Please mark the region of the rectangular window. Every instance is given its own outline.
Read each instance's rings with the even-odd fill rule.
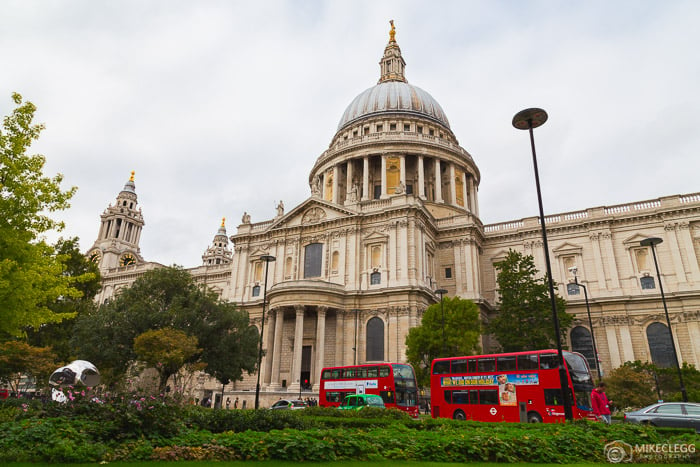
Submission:
[[[370,378],[374,378],[378,377],[379,374],[378,367],[371,367],[367,368],[367,377]]]
[[[467,362],[469,362],[465,359],[460,359],[462,360],[455,360],[451,362],[451,372],[454,373],[468,373],[468,366]]]
[[[450,362],[448,361],[439,361],[434,363],[433,368],[433,374],[449,374],[450,372]]]
[[[368,135],[369,133],[369,127],[367,126],[363,128],[363,135]]]
[[[375,185],[374,188],[374,199],[380,199],[381,195],[381,185]]]
[[[386,377],[390,376],[391,372],[390,367],[388,366],[383,366],[379,367],[379,377]]]
[[[429,134],[430,136],[434,136],[434,129],[429,129]]]
[[[391,123],[390,126],[390,131],[396,131],[396,125],[395,123]]]
[[[478,359],[477,367],[479,372],[491,372],[495,371],[495,357],[483,357]]]
[[[304,278],[319,277],[321,276],[322,252],[323,244],[318,243],[308,244],[305,248],[304,269]]]
[[[568,285],[567,283],[567,294],[570,295],[580,295],[580,288],[577,284],[573,283],[569,283]]]
[[[358,136],[358,132],[359,131],[355,130],[353,132],[353,138],[357,137]]]
[[[452,278],[452,270],[449,266],[448,268],[445,268],[445,278],[448,279]]]
[[[343,372],[343,378],[354,378],[355,376],[355,369],[353,368],[345,368]]]
[[[516,356],[503,356],[497,358],[497,371],[505,371],[516,370]]]
[[[517,355],[517,370],[529,370],[538,369],[538,358],[537,354],[531,354],[527,355]]]
[[[456,391],[452,391],[452,403],[457,404],[469,404],[469,392],[465,390],[454,390]]]
[[[382,132],[383,130],[383,125],[379,124],[377,125],[376,126],[376,132]]]
[[[483,389],[479,391],[479,404],[484,405],[499,405],[498,394],[498,389]]]
[[[558,368],[558,354],[541,354],[540,357],[540,369],[554,369]]]
[[[406,132],[410,132],[410,124],[404,124],[404,131]]]
[[[423,126],[418,125],[417,128],[417,132],[421,134],[423,133]]]
[[[563,405],[563,399],[561,389],[544,389],[544,393],[545,405]]]
[[[655,289],[655,282],[653,277],[649,276],[645,276],[640,278],[640,280],[641,288],[645,290],[654,289]]]

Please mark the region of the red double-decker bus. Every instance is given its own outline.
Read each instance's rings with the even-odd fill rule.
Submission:
[[[559,372],[557,350],[545,350],[435,359],[432,364],[431,375],[431,409],[433,418],[447,418],[493,422],[563,422],[565,417]],[[575,419],[595,419],[591,411],[590,394],[594,386],[590,369],[584,356],[578,353],[563,351],[573,415]]]
[[[324,368],[321,374],[319,401],[319,405],[327,407],[339,406],[346,396],[350,394],[375,394],[381,396],[387,408],[395,407],[408,413],[416,419],[419,414],[417,384],[414,369],[410,364],[390,363],[373,364]]]

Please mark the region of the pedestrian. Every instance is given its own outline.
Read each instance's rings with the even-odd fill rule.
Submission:
[[[229,410],[230,404],[231,402],[230,397],[227,397],[226,402],[226,409]]]
[[[610,405],[611,401],[609,401],[605,392],[605,388],[606,386],[604,382],[600,382],[596,388],[594,388],[591,394],[592,410],[597,419],[606,423],[611,424],[611,416]]]
[[[234,409],[238,409],[239,399],[237,396],[234,402]]]

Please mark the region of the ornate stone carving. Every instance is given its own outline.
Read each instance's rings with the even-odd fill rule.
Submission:
[[[302,224],[310,224],[319,222],[326,218],[326,214],[324,210],[318,207],[312,207],[305,212],[302,218]]]

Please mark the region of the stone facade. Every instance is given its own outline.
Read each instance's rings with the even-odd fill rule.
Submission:
[[[262,323],[263,298],[267,297],[261,379],[263,407],[288,394],[314,397],[322,367],[376,361],[405,361],[405,338],[409,329],[419,324],[424,310],[439,299],[433,291],[439,288],[477,303],[485,320],[498,311],[495,264],[511,249],[533,255],[539,271],[546,270],[539,219],[534,217],[485,226],[479,220],[478,189],[481,175],[470,154],[459,145],[439,104],[428,93],[407,83],[400,50],[392,33],[382,58],[379,84],[361,93],[348,107],[329,146],[318,158],[309,175],[310,197],[286,213],[281,202],[275,219],[253,224],[245,212],[236,232],[228,238],[223,222],[203,258],[203,265],[189,270],[195,278],[247,311],[259,329]],[[570,287],[573,266],[588,293],[595,340],[604,373],[630,360],[653,361],[649,325],[666,323],[651,252],[639,242],[649,236],[663,239],[656,251],[680,360],[700,367],[700,193],[552,215],[546,219],[554,279],[576,320],[567,345],[574,350],[585,350],[589,327],[586,305],[580,288]],[[103,228],[89,255],[100,264],[104,279],[100,303],[159,263],[145,262],[138,254],[138,237],[106,229],[125,213],[110,208],[102,215]],[[226,387],[226,395],[253,404],[256,374]],[[127,195],[133,211],[137,204],[133,177],[116,200],[118,207]],[[211,379],[199,378],[200,391],[222,391]],[[139,212],[130,211],[137,234],[144,223]],[[483,336],[484,349],[496,350],[498,344]],[[128,251],[135,260],[120,263],[115,259]],[[264,261],[265,254],[275,256],[273,263]]]

